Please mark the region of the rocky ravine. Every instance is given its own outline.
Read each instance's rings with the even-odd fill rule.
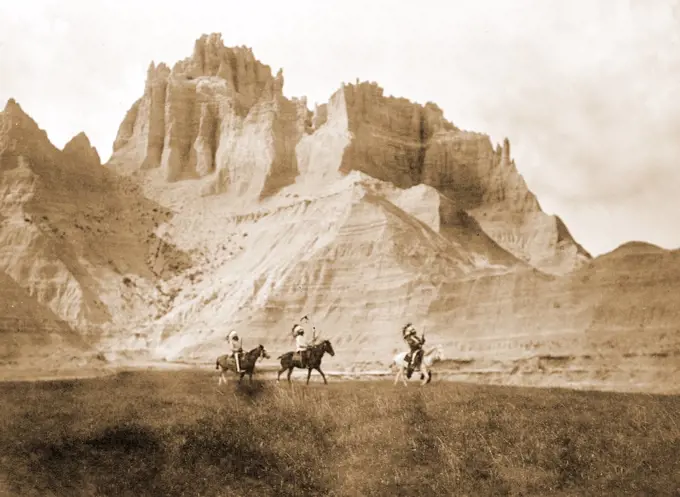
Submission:
[[[545,214],[513,164],[508,140],[494,148],[487,136],[457,129],[434,103],[422,105],[384,95],[380,87],[371,83],[344,84],[325,104],[309,111],[304,100],[283,97],[283,76],[256,60],[250,49],[224,47],[218,34],[197,39],[193,55],[170,68],[164,64],[150,66],[144,93],[124,117],[106,168],[82,134],[60,152],[13,101],[4,112],[1,144],[3,271],[42,308],[49,309],[65,335],[83,338],[89,351],[102,351],[111,361],[119,357],[211,361],[224,347],[224,335],[232,327],[243,331],[246,348],[262,343],[275,355],[291,348],[290,323],[308,312],[338,352],[325,360],[328,369],[384,369],[395,351],[403,349],[398,330],[408,319],[427,331],[428,342],[443,344],[450,359],[440,369],[453,377],[498,382],[595,385],[603,387],[669,391],[678,376],[678,333],[677,253],[633,243],[594,260],[571,236],[559,218]]]

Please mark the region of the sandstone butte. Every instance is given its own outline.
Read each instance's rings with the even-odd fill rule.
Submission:
[[[595,259],[575,241],[560,218],[545,213],[515,167],[508,140],[494,147],[487,135],[458,129],[433,102],[422,105],[386,95],[376,83],[342,84],[326,103],[309,110],[305,99],[285,98],[281,70],[275,75],[245,47],[227,48],[217,33],[198,38],[192,55],[172,66],[150,64],[143,94],[125,114],[106,165],[82,132],[60,151],[16,102],[10,99],[0,117],[0,276],[2,283],[0,360],[8,376],[24,367],[81,369],[141,361],[181,361],[209,364],[226,349],[224,337],[231,328],[241,331],[247,349],[263,343],[274,357],[293,348],[289,327],[304,314],[309,314],[323,337],[331,340],[338,354],[323,360],[327,371],[385,370],[393,354],[404,348],[399,328],[409,320],[425,332],[429,343],[443,345],[447,360],[439,365],[442,377],[492,383],[572,386],[664,392],[677,391],[680,361],[680,253],[640,242],[630,242]]]

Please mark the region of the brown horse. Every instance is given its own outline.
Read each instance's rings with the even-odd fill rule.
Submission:
[[[308,369],[307,384],[309,384],[311,373],[313,369],[317,370],[321,375],[326,385],[327,383],[326,377],[320,367],[322,358],[327,351],[332,357],[336,354],[329,340],[325,340],[319,344],[309,347],[306,351],[307,361],[303,364],[300,357],[295,357],[296,353],[291,351],[279,356],[281,367],[277,375],[277,382],[279,381],[281,373],[288,370],[287,377],[289,383],[291,380],[291,375],[294,368],[304,369]]]
[[[249,381],[251,384],[255,365],[257,360],[263,358],[271,358],[263,346],[260,345],[246,353],[242,353],[240,360],[241,373],[236,370],[236,360],[228,354],[225,354],[218,357],[216,361],[216,369],[222,369],[218,383],[218,386],[224,383],[228,383],[224,373],[229,370],[235,372],[240,375],[239,380],[239,385],[245,374],[249,374]]]

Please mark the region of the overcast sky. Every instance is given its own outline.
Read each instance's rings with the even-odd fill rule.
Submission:
[[[85,131],[105,161],[110,156],[117,129],[129,107],[143,92],[146,70],[151,60],[170,64],[191,54],[194,40],[204,33],[221,32],[226,45],[246,45],[275,72],[283,67],[286,96],[307,96],[310,104],[325,102],[340,84],[357,78],[379,82],[387,93],[420,102],[435,101],[456,126],[489,134],[495,144],[508,136],[516,164],[547,213],[560,215],[578,241],[595,256],[630,240],[644,240],[669,248],[680,247],[680,0],[583,0],[411,1],[343,0],[257,1],[197,0],[178,2],[167,0],[24,0],[0,2],[0,101],[14,97],[60,148],[76,133]]]

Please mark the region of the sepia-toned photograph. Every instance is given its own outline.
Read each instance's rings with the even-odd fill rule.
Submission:
[[[375,0],[198,0],[187,2],[152,0],[3,0],[0,4],[0,497],[483,497],[680,496],[680,0],[427,0],[419,2]]]

